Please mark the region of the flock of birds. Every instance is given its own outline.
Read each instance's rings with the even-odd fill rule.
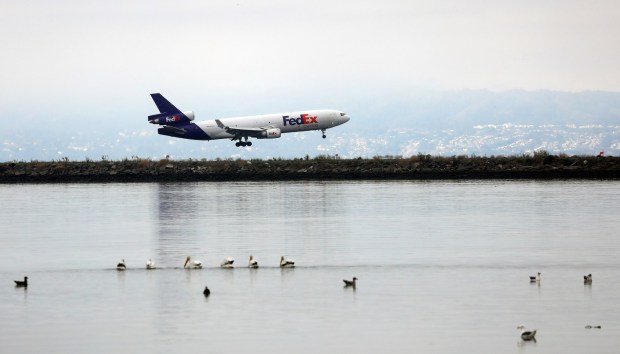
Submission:
[[[526,330],[523,325],[520,325],[516,328],[521,331],[520,336],[523,341],[536,341],[535,335],[536,337],[537,330]],[[202,269],[202,262],[198,260],[192,260],[191,256],[187,256],[183,268],[186,269]],[[281,256],[280,261],[280,268],[291,268],[295,267],[295,261],[288,259],[284,256]],[[220,268],[233,268],[234,259],[230,257],[226,257],[220,264]],[[357,277],[353,277],[352,280],[343,279],[344,287],[356,288]],[[248,268],[259,268],[258,262],[251,254],[248,263]],[[16,287],[28,287],[28,278],[26,275],[23,281],[15,280]],[[534,276],[530,276],[530,282],[540,284],[541,280],[541,273],[539,272]],[[116,269],[120,271],[125,271],[127,268],[124,258],[117,264]],[[584,275],[584,285],[592,285],[592,274]],[[146,269],[156,269],[156,265],[150,258],[146,263]],[[206,298],[212,293],[206,285],[203,293]],[[600,329],[601,325],[597,326],[586,325],[586,329],[596,328]]]
[[[192,260],[191,256],[187,256],[183,268],[186,269],[202,269],[202,262],[199,260]],[[281,256],[279,264],[281,268],[295,268],[295,261],[284,256]],[[225,257],[220,264],[220,268],[234,268],[234,259],[231,257]],[[248,263],[248,268],[254,269],[259,267],[258,261],[251,254]],[[355,277],[351,280],[343,279],[344,287],[351,287],[355,290],[357,278]],[[116,269],[119,271],[125,271],[127,268],[124,258],[121,261],[117,263]],[[149,258],[146,264],[146,269],[151,270],[157,268],[153,260]],[[203,293],[207,298],[210,294],[210,289],[206,286]],[[25,280],[27,280],[26,276]]]
[[[537,330],[530,331],[525,329],[524,325],[518,325],[517,329],[521,330],[521,338],[526,341],[530,341],[531,340],[536,341],[535,337]],[[541,273],[539,272],[534,276],[530,276],[530,283],[536,283],[540,284],[541,280]],[[592,274],[587,274],[589,275],[584,275],[584,285],[592,285]],[[599,329],[602,327],[599,325],[595,326],[587,325],[584,327],[587,329],[595,328]]]
[[[185,262],[183,266],[184,269],[202,269],[202,262],[199,260],[192,260],[191,256],[187,256]],[[280,268],[294,268],[295,264],[294,260],[286,258],[285,256],[281,256],[280,261]],[[220,264],[220,268],[234,268],[234,259],[231,257],[225,257]],[[251,254],[248,263],[248,268],[258,268],[259,266],[258,262]],[[117,270],[122,271],[126,270],[127,266],[123,258],[121,261],[117,263],[116,268]],[[151,258],[146,263],[146,269],[152,270],[157,268],[155,263]]]

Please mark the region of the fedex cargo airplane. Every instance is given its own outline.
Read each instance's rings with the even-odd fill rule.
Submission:
[[[191,111],[182,112],[159,93],[155,93],[150,95],[161,113],[148,116],[149,123],[162,125],[158,130],[158,134],[180,138],[198,140],[228,139],[236,141],[236,146],[251,146],[252,142],[247,140],[250,138],[265,139],[279,138],[284,133],[319,130],[323,133],[322,137],[326,139],[325,130],[345,123],[351,119],[346,113],[335,110],[315,110],[283,113],[218,119],[205,121],[193,122],[195,114]]]

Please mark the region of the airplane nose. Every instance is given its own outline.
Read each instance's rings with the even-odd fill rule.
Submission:
[[[343,121],[343,123],[345,123],[349,121],[350,119],[351,118],[347,115],[346,115],[342,117]]]

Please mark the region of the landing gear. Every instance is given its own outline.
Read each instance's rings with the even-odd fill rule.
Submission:
[[[322,138],[325,139],[326,137],[325,133],[325,129],[321,129],[321,130],[323,134],[322,133]]]
[[[249,138],[245,138],[245,141],[242,141],[240,138],[238,142],[237,142],[234,144],[238,147],[241,147],[252,146],[252,142],[251,141],[247,141],[248,139]]]

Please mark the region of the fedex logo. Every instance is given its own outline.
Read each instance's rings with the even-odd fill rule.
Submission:
[[[311,116],[308,114],[301,114],[299,118],[289,118],[289,116],[283,116],[283,125],[286,126],[287,124],[291,126],[294,125],[314,124],[318,124],[317,120],[317,116]]]
[[[173,116],[171,117],[166,117],[166,123],[176,122],[181,121],[181,117],[179,116]]]

